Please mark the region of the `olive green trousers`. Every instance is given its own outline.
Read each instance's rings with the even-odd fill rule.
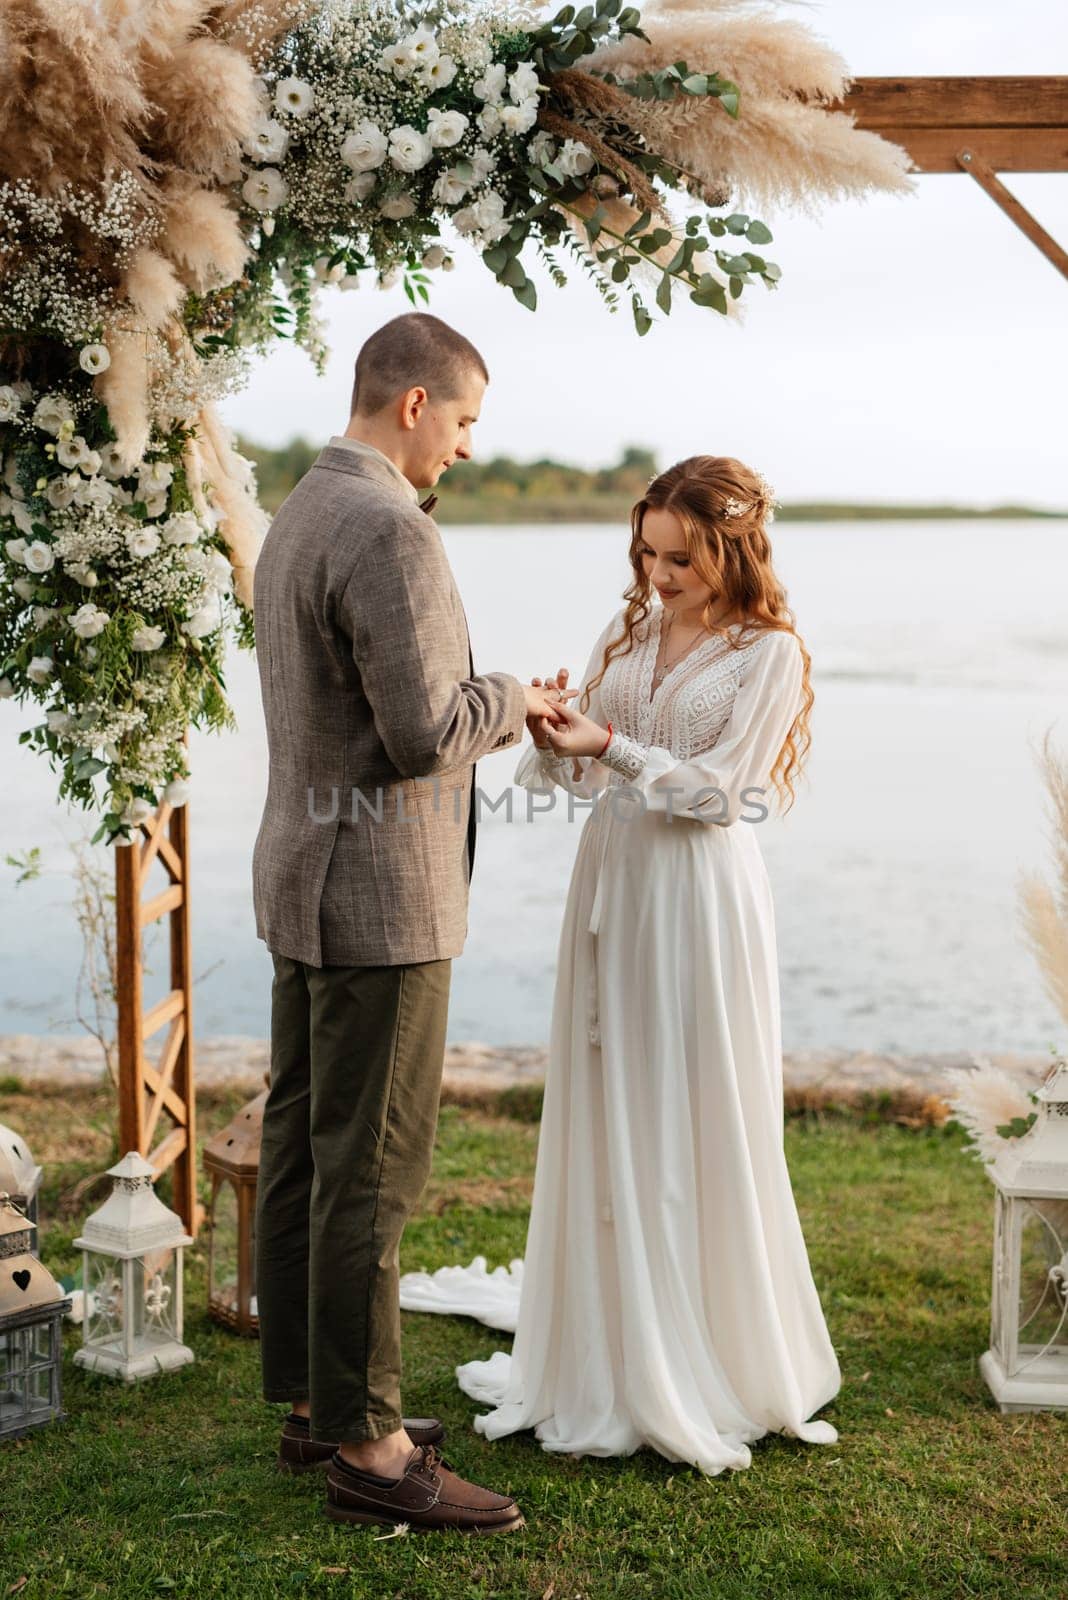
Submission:
[[[401,1426],[400,1376],[399,1241],[429,1175],[437,1123],[447,1023],[451,959],[408,965],[318,968],[273,953],[270,1087],[264,1114],[256,1209],[255,1273],[264,1395],[270,1401],[310,1400],[312,1438],[321,1441],[376,1439]]]

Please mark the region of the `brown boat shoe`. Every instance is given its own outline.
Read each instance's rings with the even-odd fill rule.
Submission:
[[[326,1515],[336,1521],[360,1524],[406,1525],[412,1532],[455,1531],[476,1534],[488,1534],[517,1530],[526,1524],[513,1497],[495,1494],[465,1480],[448,1468],[433,1445],[422,1445],[413,1450],[399,1479],[384,1478],[362,1471],[335,1454],[327,1469]]]
[[[309,1418],[290,1412],[283,1425],[276,1464],[279,1471],[290,1473],[301,1473],[325,1467],[338,1448],[338,1443],[321,1442],[311,1439]],[[435,1444],[445,1437],[445,1429],[438,1419],[406,1419],[402,1423],[414,1445]]]

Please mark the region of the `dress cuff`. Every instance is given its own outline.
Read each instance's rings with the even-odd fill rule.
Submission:
[[[617,732],[613,732],[610,742],[599,759],[603,765],[629,779],[638,777],[648,762],[648,750],[638,742]]]

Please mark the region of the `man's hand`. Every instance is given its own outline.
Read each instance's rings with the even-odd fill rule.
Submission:
[[[569,691],[566,686],[569,678],[569,670],[561,667],[555,677],[547,677],[544,681],[537,677],[532,679],[531,688],[524,688],[528,698],[526,725],[538,749],[550,748],[546,734],[548,726],[564,727],[557,708],[567,700],[576,696],[579,691]],[[530,698],[534,690],[540,690],[549,709],[548,715],[544,709],[532,710]]]

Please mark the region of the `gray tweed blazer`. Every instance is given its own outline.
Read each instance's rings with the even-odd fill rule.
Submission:
[[[326,447],[275,515],[258,559],[254,581],[255,635],[270,762],[267,797],[252,861],[256,932],[272,951],[312,965],[394,965],[459,956],[466,936],[470,862],[468,832],[475,760],[490,751],[522,739],[526,704],[521,682],[504,672],[474,677],[464,611],[437,527],[406,494],[389,464],[332,444]]]

